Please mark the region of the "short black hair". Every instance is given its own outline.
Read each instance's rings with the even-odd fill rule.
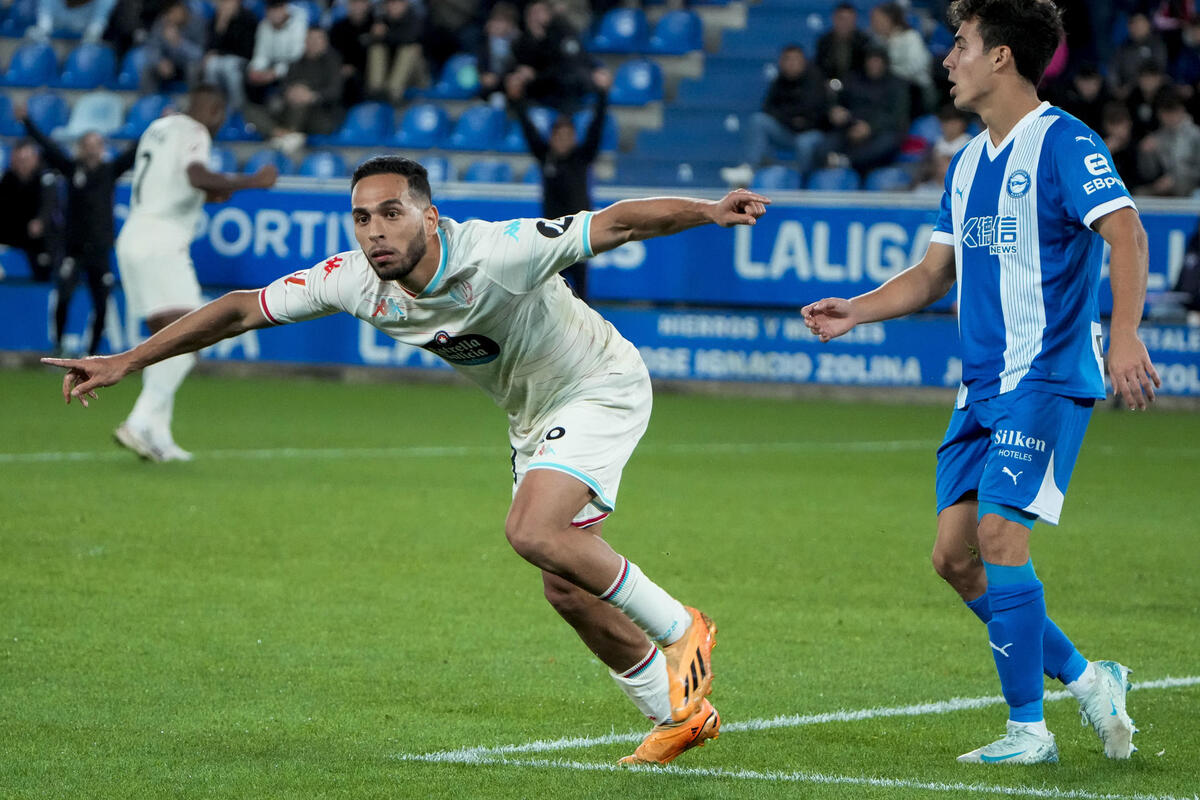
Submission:
[[[801,55],[808,56],[803,46],[795,42],[789,42],[782,47],[780,51],[780,55],[790,52],[799,52]]]
[[[362,163],[354,170],[351,181],[352,191],[358,182],[367,177],[384,174],[393,174],[401,176],[407,180],[409,192],[413,197],[427,204],[432,202],[431,190],[426,169],[419,162],[406,157],[393,155],[373,156]]]
[[[1008,46],[1012,52],[1018,73],[1035,86],[1039,83],[1064,35],[1061,11],[1049,0],[954,0],[949,7],[949,21],[955,29],[971,19],[977,21],[984,48],[988,50],[1000,46]]]
[[[911,27],[906,18],[905,12],[899,3],[893,2],[888,2],[875,7],[874,10],[879,12],[886,16],[895,27],[901,30],[906,30]]]
[[[193,102],[198,99],[204,98],[226,104],[228,100],[226,92],[220,85],[213,83],[196,83],[189,90],[189,99]]]

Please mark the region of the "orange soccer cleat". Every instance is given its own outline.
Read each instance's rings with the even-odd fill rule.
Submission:
[[[720,723],[720,715],[707,699],[702,699],[698,711],[689,719],[681,723],[667,723],[656,725],[632,754],[621,759],[619,763],[624,765],[655,764],[665,765],[687,750],[696,747],[703,746],[707,740],[718,738]]]
[[[711,665],[711,650],[715,646],[717,627],[710,618],[694,608],[684,607],[692,618],[692,623],[683,637],[671,645],[663,647],[669,683],[669,696],[673,721],[679,723],[692,718],[697,714],[705,697],[711,693],[712,672]]]

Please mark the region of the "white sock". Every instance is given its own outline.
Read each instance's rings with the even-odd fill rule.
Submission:
[[[1044,719],[1036,722],[1018,722],[1009,720],[1008,724],[1019,726],[1044,738],[1050,737],[1050,733]]]
[[[127,420],[132,427],[166,436],[170,441],[170,429],[173,411],[174,396],[184,379],[198,361],[194,354],[188,353],[152,365],[143,370],[143,387]]]
[[[1066,687],[1076,699],[1079,699],[1091,691],[1097,678],[1094,662],[1089,662],[1086,668],[1076,680],[1066,684]]]
[[[655,724],[670,721],[672,717],[669,696],[669,681],[664,657],[653,644],[646,656],[634,666],[622,673],[610,671],[611,676],[621,690],[638,709]]]
[[[620,610],[647,633],[650,638],[661,645],[669,645],[683,637],[691,620],[683,605],[646,577],[635,564],[622,557],[622,562],[616,578],[606,591],[598,596]]]

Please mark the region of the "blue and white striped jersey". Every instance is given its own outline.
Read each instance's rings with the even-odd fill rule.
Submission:
[[[1104,241],[1090,226],[1106,214],[1134,204],[1101,137],[1076,118],[1045,102],[1020,120],[999,146],[993,145],[986,129],[957,154],[948,169],[942,205],[931,241],[955,247],[963,371],[957,406],[1001,394],[1020,386],[1071,397],[1101,398],[1105,396],[1097,298]]]

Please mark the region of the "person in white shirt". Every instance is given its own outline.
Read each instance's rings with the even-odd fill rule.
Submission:
[[[246,92],[248,101],[262,105],[269,95],[280,83],[286,75],[291,65],[303,56],[309,22],[306,11],[299,7],[291,5],[287,0],[267,0],[264,16],[257,26],[253,54],[246,68]]]
[[[78,360],[48,359],[44,362],[67,368],[63,396],[87,402],[97,388],[114,384],[130,372],[249,330],[347,312],[403,342],[434,352],[483,388],[508,413],[514,491],[504,532],[515,551],[542,571],[546,598],[606,666],[626,696],[656,725],[626,763],[664,763],[717,735],[721,719],[709,701],[716,626],[698,610],[683,606],[600,538],[603,522],[615,507],[622,469],[648,424],[651,405],[650,376],[637,350],[594,310],[573,295],[558,274],[563,267],[628,242],[667,235],[705,224],[754,225],[769,199],[740,189],[715,202],[671,197],[621,201],[598,212],[584,211],[557,219],[458,222],[440,217],[432,202],[426,171],[420,164],[400,156],[380,156],[360,164],[352,179],[352,216],[359,249],[334,256],[255,291],[233,292],[203,307],[130,351],[109,357]]]
[[[166,115],[154,121],[140,138],[135,159],[129,213],[116,242],[116,254],[130,317],[143,320],[152,334],[201,305],[201,295],[189,251],[204,201],[225,201],[233,192],[247,188],[268,188],[275,183],[276,169],[268,165],[252,175],[225,175],[212,172],[207,166],[213,134],[224,121],[226,104],[222,91],[213,85],[199,85],[190,92],[187,113]],[[143,373],[143,388],[130,415],[115,431],[116,442],[153,461],[190,460],[191,454],[177,447],[170,432],[174,395],[197,358],[189,353],[154,365]]]

